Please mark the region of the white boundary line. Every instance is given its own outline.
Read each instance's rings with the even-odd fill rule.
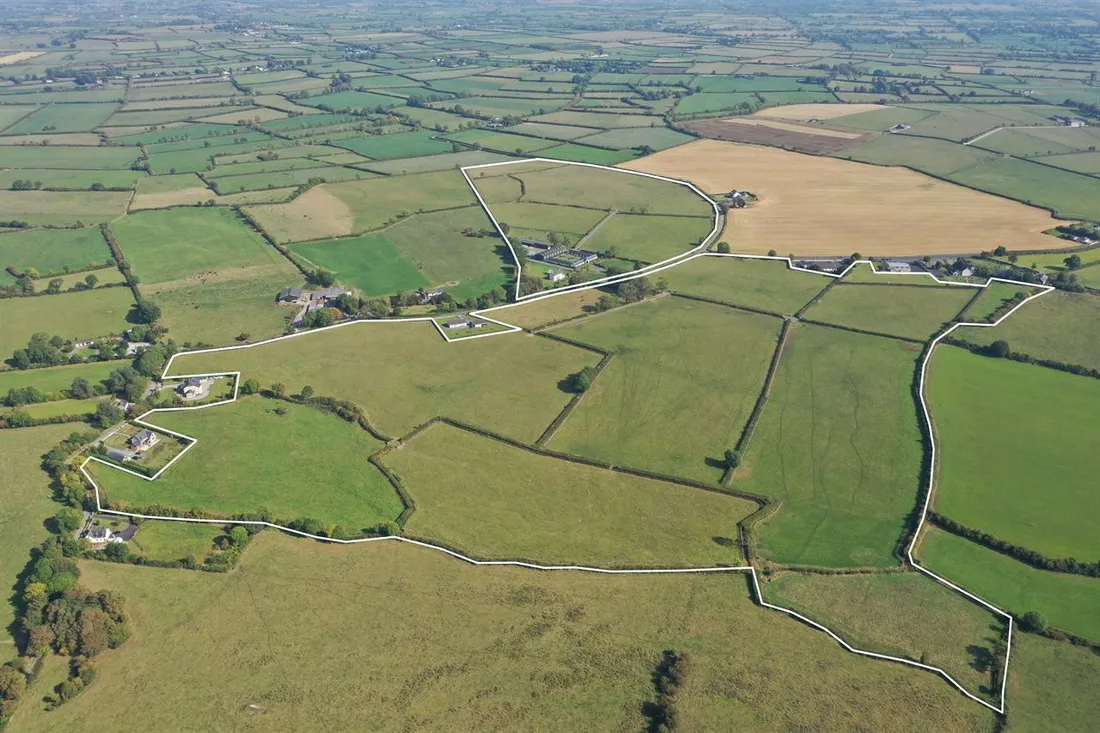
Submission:
[[[170,357],[164,368],[162,379],[233,376],[235,380],[233,398],[200,406],[151,409],[134,420],[139,423],[190,441],[189,445],[152,477],[145,476],[92,456],[87,457],[78,468],[94,490],[97,512],[142,519],[214,524],[235,524],[266,527],[318,541],[342,544],[356,544],[392,540],[438,551],[475,566],[510,566],[538,570],[567,570],[605,574],[666,574],[748,572],[751,576],[756,599],[761,606],[784,613],[826,633],[848,651],[860,655],[910,666],[937,674],[968,698],[999,714],[1005,713],[1008,668],[1014,621],[1010,614],[918,564],[912,554],[927,518],[935,477],[937,454],[935,434],[925,394],[927,369],[930,359],[940,341],[960,326],[995,327],[1030,301],[1056,289],[1048,286],[990,277],[983,283],[965,283],[941,280],[933,273],[880,273],[869,259],[854,261],[839,274],[825,273],[796,266],[790,257],[715,253],[693,250],[688,256],[620,276],[576,287],[537,294],[536,300],[576,291],[597,288],[658,272],[702,256],[786,262],[788,269],[839,279],[860,264],[870,264],[873,274],[903,277],[929,277],[940,284],[985,289],[996,281],[1037,290],[992,323],[957,322],[929,342],[925,357],[919,368],[918,395],[930,445],[928,481],[918,523],[906,551],[908,562],[920,572],[1007,620],[1007,645],[998,700],[996,706],[973,694],[942,668],[907,659],[856,648],[827,627],[793,610],[770,603],[764,599],[755,566],[651,569],[615,569],[576,565],[545,565],[513,560],[477,560],[447,548],[401,536],[372,537],[347,540],[320,536],[265,521],[186,518],[150,515],[106,509],[102,506],[99,487],[85,467],[91,462],[97,462],[149,481],[155,480],[197,443],[197,439],[145,422],[144,418],[154,413],[201,409],[232,403],[238,396],[240,372],[169,375],[175,356],[202,354],[246,349],[360,323],[367,324],[397,323],[430,321],[445,340],[451,343],[514,333],[523,329],[507,322],[487,317],[481,314],[516,307],[532,300],[503,305],[467,314],[508,327],[510,330],[451,340],[433,317],[350,321],[252,343],[177,353]]]

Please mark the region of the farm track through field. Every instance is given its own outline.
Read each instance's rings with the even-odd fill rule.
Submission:
[[[384,536],[345,540],[316,535],[264,521],[239,521],[231,523],[272,528],[294,535],[325,542],[348,544],[388,541],[404,542],[445,553],[459,560],[478,566],[511,566],[542,570],[568,570],[601,574],[665,574],[731,572],[745,572],[750,575],[757,602],[765,607],[780,611],[824,632],[849,651],[860,655],[915,667],[937,674],[968,698],[998,713],[1004,713],[1009,653],[1011,649],[1013,619],[1011,615],[923,567],[913,558],[913,551],[927,516],[935,478],[936,445],[933,433],[928,484],[922,488],[924,499],[919,512],[919,521],[906,550],[907,561],[912,567],[993,612],[1007,619],[1008,636],[1000,690],[995,705],[970,692],[943,669],[916,661],[856,648],[827,627],[792,610],[768,603],[761,590],[756,568],[753,564],[735,567],[683,568],[606,568],[578,565],[544,565],[518,560],[478,560],[451,549],[401,536]],[[791,270],[800,270],[789,257],[708,253],[704,250],[717,230],[717,220],[715,230],[698,248],[687,255],[622,276],[608,278],[581,286],[539,295],[540,299],[580,289],[586,290],[645,276],[699,257],[721,257],[785,261]],[[226,524],[226,519],[205,519],[146,515],[103,508],[100,489],[86,469],[89,462],[97,462],[150,481],[154,480],[184,456],[195,443],[193,437],[177,435],[192,442],[151,478],[91,456],[80,464],[79,469],[94,490],[97,508],[101,513],[156,520]],[[1028,302],[1054,289],[1043,285],[1038,291],[1001,316],[995,323],[956,323],[934,336],[919,367],[918,393],[924,426],[932,428],[932,418],[924,395],[927,366],[936,345],[954,330],[963,325],[986,327],[997,325]],[[172,356],[163,369],[162,379],[190,376],[232,376],[239,382],[239,372],[198,375],[170,375],[174,360],[178,355],[229,351],[259,347],[265,344],[333,329],[357,325],[357,320],[309,331],[301,332],[255,343],[178,353]],[[470,313],[505,326],[510,330],[484,334],[459,340],[465,341],[523,331],[520,327],[481,314],[503,311],[527,301],[519,298],[515,303]],[[229,400],[194,407],[166,408],[162,411],[205,409],[229,403],[237,400],[237,384]],[[445,340],[452,342],[434,318],[419,317],[400,320],[414,322],[431,322]],[[983,284],[950,283],[959,287],[987,287],[995,281],[1023,285],[1017,282],[991,278]],[[811,446],[815,495],[818,489],[816,460]],[[844,272],[830,276],[840,279],[861,262],[853,262]],[[134,420],[140,424],[144,417],[163,410],[153,409]],[[811,380],[811,402],[816,404],[816,387]],[[930,273],[913,273],[914,277],[926,276],[939,281]],[[480,202],[492,219],[492,215],[484,201],[477,195]],[[812,436],[818,427],[814,420]]]

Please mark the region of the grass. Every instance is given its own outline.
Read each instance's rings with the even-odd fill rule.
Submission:
[[[604,293],[597,289],[575,291],[495,311],[489,314],[493,318],[528,329],[537,328],[582,315],[592,310],[595,303]],[[0,386],[3,385],[3,375],[0,375]]]
[[[602,252],[613,248],[619,257],[654,263],[685,253],[696,245],[711,232],[711,221],[703,218],[667,217],[659,216],[618,214],[606,221],[584,242],[583,247],[587,250]]]
[[[102,397],[81,400],[68,399],[28,405],[20,409],[36,419],[41,419],[67,415],[87,415],[95,413],[98,403],[106,399]],[[3,412],[10,412],[8,408],[3,408]]]
[[[44,276],[50,273],[62,274],[66,268],[82,269],[99,264],[106,264],[111,257],[111,252],[100,230],[96,228],[79,229],[36,229],[0,236],[0,267],[14,266],[19,269],[35,268]]]
[[[481,557],[498,559],[525,558],[536,562],[608,565],[691,565],[740,564],[743,556],[735,543],[737,522],[757,509],[753,502],[682,486],[640,478],[538,455],[446,425],[435,425],[382,460],[396,473],[419,507],[405,527],[409,535],[450,546]],[[441,475],[451,477],[444,483],[437,480]]]
[[[1049,292],[1015,312],[996,327],[966,327],[955,330],[952,336],[984,346],[995,340],[1006,340],[1014,352],[1024,353],[1036,358],[1100,369],[1100,298],[1092,295],[1060,292]]]
[[[149,560],[170,562],[183,560],[190,557],[201,563],[203,559],[213,548],[213,544],[216,538],[225,534],[224,528],[218,525],[188,523],[169,521],[144,521],[131,544],[144,557]]]
[[[636,157],[632,151],[617,151],[575,143],[570,143],[540,150],[539,156],[567,161],[590,163],[602,165],[615,165]]]
[[[1087,649],[1029,634],[1016,634],[1013,640],[1011,671],[1008,682],[1008,695],[1012,702],[1008,713],[1007,730],[1015,733],[1038,730],[1074,730],[1087,729],[1100,713],[1097,697],[1093,694],[1094,682],[1100,674],[1100,661],[1095,653]]]
[[[110,221],[123,214],[130,196],[129,192],[86,192],[18,191],[0,190],[0,211],[4,211],[6,216],[35,225],[78,227]]]
[[[554,330],[554,334],[616,352],[615,357],[548,444],[550,448],[604,461],[712,483],[719,481],[724,451],[736,443],[761,390],[781,324],[777,319],[675,297],[625,308]]]
[[[239,570],[226,575],[83,562],[82,582],[94,589],[109,588],[124,594],[134,630],[133,639],[100,660],[97,682],[58,710],[46,713],[39,700],[58,679],[45,675],[30,689],[12,721],[14,730],[95,730],[102,719],[140,718],[151,730],[178,727],[182,715],[235,728],[300,729],[318,725],[333,730],[355,727],[367,715],[378,729],[401,728],[414,718],[418,727],[464,730],[529,728],[639,730],[646,725],[641,706],[654,697],[652,674],[665,649],[684,649],[693,659],[692,677],[677,698],[686,729],[780,731],[802,726],[826,730],[846,728],[856,719],[872,730],[897,729],[899,714],[912,729],[967,732],[991,725],[988,713],[930,674],[851,655],[820,633],[750,603],[742,578],[723,575],[607,577],[572,573],[538,573],[516,568],[475,568],[428,550],[387,542],[351,547],[324,546],[263,532],[246,552]],[[286,674],[309,664],[310,674]]]
[[[713,257],[699,257],[661,273],[672,291],[717,300],[723,302],[790,315],[798,311],[825,287],[832,280],[824,276],[791,270],[786,262]]]
[[[452,169],[457,167],[503,161],[510,159],[506,156],[486,151],[464,151],[456,153],[448,153],[410,158],[402,158],[364,163],[361,167],[376,172],[392,175],[401,175]]]
[[[97,183],[112,189],[131,189],[135,182],[147,177],[143,171],[121,170],[75,170],[53,169],[13,169],[0,173],[0,188],[9,189],[15,180],[29,180],[40,183],[44,189],[73,190],[89,190]]]
[[[918,287],[883,285],[850,285],[841,283],[835,286],[805,312],[805,318],[816,321],[919,340],[927,339],[956,317],[974,295],[973,288],[957,287]]]
[[[1028,204],[1050,208],[1059,218],[1081,218],[1100,221],[1100,179],[1052,168],[1039,163],[1012,158],[996,158],[952,174],[951,179],[962,184],[1018,200]]]
[[[967,540],[928,526],[916,554],[924,565],[1002,609],[1020,615],[1032,610],[1040,612],[1050,625],[1095,640],[1100,639],[1100,618],[1095,612],[1100,599],[1100,580],[1076,575],[1069,575],[1038,570]]]
[[[160,283],[179,280],[202,273],[212,274],[239,268],[249,268],[259,274],[292,270],[288,262],[233,212],[227,209],[186,207],[137,213],[113,224],[112,229],[127,260],[143,283]]]
[[[278,306],[275,302],[276,294],[285,287],[302,285],[302,279],[289,264],[278,269],[282,274],[220,280],[215,277],[198,276],[160,286],[143,286],[143,292],[162,308],[161,323],[168,328],[172,338],[178,342],[229,344],[240,334],[247,333],[252,341],[283,334],[286,318],[296,310]]]
[[[134,301],[130,289],[114,287],[81,292],[38,297],[6,299],[0,300],[0,358],[8,358],[17,349],[25,347],[33,334],[40,331],[66,339],[89,338],[121,333],[129,327],[126,318]]]
[[[795,610],[827,626],[857,648],[900,657],[942,668],[971,692],[993,702],[999,698],[1000,678],[992,679],[988,664],[995,643],[1005,632],[1004,619],[921,573],[915,572],[860,575],[827,575],[784,572],[762,586],[770,602]]]
[[[294,246],[292,251],[312,263],[334,272],[343,284],[356,288],[365,298],[402,291],[410,291],[433,284],[411,263],[405,259],[383,232],[350,238],[319,241]]]
[[[0,168],[25,168],[93,170],[98,169],[127,169],[137,158],[140,152],[136,148],[116,147],[72,147],[50,146],[0,146]]]
[[[186,509],[196,506],[223,515],[267,509],[281,524],[303,516],[317,519],[327,526],[339,524],[354,532],[396,518],[403,508],[399,498],[384,476],[367,462],[367,457],[382,445],[357,426],[312,407],[286,404],[255,397],[205,410],[155,414],[148,422],[197,438],[196,447],[152,483],[97,464],[92,473],[109,498],[138,506],[160,505]],[[280,406],[287,411],[281,415],[275,411]]]
[[[5,479],[0,485],[0,538],[0,588],[6,598],[14,592],[18,576],[30,559],[30,549],[45,540],[48,534],[44,524],[45,520],[57,512],[61,506],[52,501],[50,493],[50,478],[41,470],[41,456],[82,425],[49,425],[32,428],[0,431],[0,450],[4,455]],[[7,644],[12,643],[7,629],[14,620],[14,608],[9,602],[0,605],[0,642]],[[6,660],[14,655],[14,648],[0,652],[0,659]]]
[[[689,142],[695,139],[691,136],[665,128],[622,128],[624,129],[611,130],[586,137],[582,142],[587,145],[613,148],[619,150],[643,146],[647,146],[655,150],[660,150]]]
[[[244,380],[255,377],[265,384],[281,382],[294,391],[309,383],[317,394],[351,400],[363,408],[374,426],[389,437],[401,435],[439,414],[533,442],[567,403],[570,395],[559,389],[558,382],[599,360],[596,354],[545,339],[519,334],[480,339],[458,346],[447,344],[430,323],[365,322],[239,351],[178,356],[172,365],[175,374],[242,370]],[[502,380],[500,374],[523,374],[523,380]]]
[[[117,110],[119,105],[112,103],[83,103],[81,104],[58,104],[48,105],[21,120],[5,132],[5,134],[22,134],[39,132],[49,126],[51,132],[75,132],[92,130],[101,124]]]
[[[937,349],[929,371],[928,394],[938,434],[942,442],[935,510],[957,521],[1052,557],[1094,558],[1100,553],[1093,527],[1100,518],[1100,499],[1093,489],[1096,475],[1100,474],[1100,457],[1092,451],[1091,428],[1100,409],[1100,381],[1031,365],[976,355],[956,347],[947,346]]]
[[[656,116],[632,114],[614,114],[590,112],[560,111],[538,116],[529,121],[534,122],[592,127],[600,129],[641,127],[652,128],[664,127],[663,119]]]
[[[53,393],[68,389],[74,379],[81,377],[94,384],[105,380],[111,371],[123,365],[125,362],[93,362],[93,363],[70,365],[28,370],[12,370],[0,371],[0,394],[6,395],[10,389],[17,389],[33,385],[45,393]]]
[[[328,166],[317,163],[317,167],[243,175],[234,175],[210,180],[216,190],[224,194],[231,194],[246,191],[258,191],[302,185],[314,179],[332,183],[355,180],[364,180],[373,178],[374,174],[340,166]]]
[[[567,165],[542,170],[515,173],[526,185],[525,201],[540,203],[581,206],[606,210],[612,209],[627,212],[705,217],[713,217],[712,208],[703,198],[687,187],[651,178],[601,169]]]
[[[554,142],[545,139],[481,129],[471,129],[460,132],[447,134],[447,139],[504,153],[524,154],[553,146]]]
[[[761,555],[776,562],[837,567],[895,565],[893,552],[917,498],[921,465],[921,448],[915,404],[910,390],[919,349],[896,341],[804,324],[792,328],[768,401],[742,465],[734,477],[734,486],[782,500],[780,511],[758,526]]]
[[[552,231],[571,235],[574,243],[596,225],[606,214],[597,210],[573,207],[568,205],[557,205],[550,203],[536,203],[518,202],[516,203],[494,203],[491,208],[494,216],[499,222],[507,223],[511,227],[548,232]],[[487,180],[490,187],[496,182],[514,182],[512,178],[492,178]],[[486,184],[476,183],[481,186]]]
[[[416,131],[412,132],[339,140],[337,145],[373,159],[384,160],[452,152],[452,145],[449,141],[432,139],[437,133],[430,131]]]

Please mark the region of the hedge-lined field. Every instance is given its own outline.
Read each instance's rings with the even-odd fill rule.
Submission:
[[[46,713],[37,702],[57,681],[49,664],[14,717],[13,728],[34,732],[81,728],[98,715],[112,720],[139,716],[150,729],[173,728],[184,715],[237,728],[256,724],[250,701],[261,700],[263,725],[283,729],[356,727],[367,715],[379,729],[399,728],[413,717],[424,727],[463,729],[531,727],[641,730],[647,723],[640,706],[654,697],[652,677],[663,651],[674,647],[690,655],[693,669],[677,700],[686,729],[784,730],[802,725],[831,731],[863,720],[871,730],[896,730],[900,710],[909,728],[968,732],[989,726],[990,715],[931,674],[851,655],[822,634],[751,603],[740,575],[610,577],[573,573],[535,573],[519,568],[475,568],[433,551],[390,542],[339,548],[264,532],[253,542],[236,573],[214,574],[85,562],[81,582],[94,589],[109,588],[125,595],[135,634],[125,645],[98,660],[100,675],[93,686],[55,711]],[[309,674],[286,674],[309,658]]]
[[[767,404],[741,468],[734,476],[734,487],[761,493],[783,502],[780,511],[758,526],[761,555],[778,562],[832,566],[889,566],[897,564],[893,552],[918,496],[922,452],[915,404],[911,391],[919,347],[889,339],[803,324],[792,329]]]
[[[132,292],[126,287],[113,287],[73,293],[20,298],[0,299],[0,359],[7,359],[16,350],[26,347],[31,336],[38,331],[60,336],[65,339],[93,338],[98,336],[119,335],[131,326],[126,319],[134,302]]]
[[[44,276],[49,273],[62,274],[66,268],[80,270],[95,265],[102,265],[111,259],[111,252],[99,228],[52,230],[41,229],[0,235],[0,267],[14,266],[23,272],[32,267]],[[0,274],[0,282],[6,276]]]
[[[929,339],[946,324],[953,320],[974,296],[974,289],[961,287],[928,287],[864,285],[851,285],[840,283],[828,291],[820,300],[805,311],[805,318],[826,323],[867,331],[920,340]]]
[[[1073,557],[1088,561],[1100,556],[1095,520],[1100,520],[1100,499],[1093,487],[1100,472],[1100,455],[1094,450],[1095,424],[1100,411],[1100,381],[1033,365],[976,355],[955,346],[942,346],[935,352],[929,369],[928,395],[941,443],[936,510],[958,522],[1052,557]]]
[[[661,272],[661,276],[666,280],[673,291],[751,308],[790,315],[798,311],[833,280],[825,276],[791,270],[786,262],[712,257],[698,257],[689,262]]]
[[[338,524],[356,536],[360,531],[397,518],[404,506],[386,478],[366,460],[383,445],[357,426],[315,408],[255,397],[201,411],[157,413],[150,422],[198,439],[197,445],[152,483],[99,464],[92,469],[97,482],[111,500],[141,507],[160,505],[183,510],[198,507],[222,516],[265,509],[282,522],[311,517],[327,527]]]
[[[551,449],[706,482],[718,482],[723,472],[724,451],[735,446],[761,391],[782,323],[779,319],[674,297],[634,305],[554,330],[553,334],[617,353],[549,443]]]

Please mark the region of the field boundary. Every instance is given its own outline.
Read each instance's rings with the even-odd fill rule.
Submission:
[[[927,277],[944,284],[983,289],[998,281],[1038,289],[992,323],[955,322],[930,340],[918,372],[917,393],[924,425],[929,435],[929,467],[927,484],[922,485],[923,500],[919,502],[919,519],[904,554],[911,566],[954,591],[1007,620],[1007,641],[1000,688],[995,705],[969,691],[942,668],[909,659],[856,648],[827,627],[793,610],[770,603],[763,596],[755,565],[696,568],[663,568],[613,569],[579,565],[544,565],[518,560],[477,560],[445,547],[401,536],[386,536],[345,539],[329,538],[261,520],[232,520],[236,524],[265,527],[318,541],[347,544],[393,540],[439,551],[475,566],[512,566],[544,571],[567,570],[605,574],[663,574],[745,572],[750,573],[757,604],[784,613],[827,634],[846,650],[855,654],[915,667],[937,674],[968,698],[999,714],[1004,713],[1014,616],[920,565],[912,555],[928,516],[935,481],[936,445],[931,414],[925,395],[928,364],[938,344],[957,328],[964,326],[995,327],[1026,304],[1056,288],[992,277],[981,283],[967,283],[941,280],[932,273],[881,273],[870,260],[854,260],[841,273],[824,273],[797,266],[790,257],[694,251],[689,256],[621,276],[573,288],[537,294],[539,299],[574,291],[591,289],[644,276],[703,256],[785,262],[790,270],[821,274],[834,279],[832,285],[859,264],[869,264],[875,275]],[[203,409],[233,402],[238,396],[240,372],[171,375],[170,371],[175,358],[181,354],[213,353],[250,348],[355,324],[421,322],[429,320],[448,343],[524,331],[520,327],[480,314],[507,309],[530,301],[517,302],[468,313],[512,329],[460,339],[449,339],[434,317],[398,319],[354,320],[253,343],[183,352],[172,355],[165,365],[161,379],[233,376],[235,380],[233,398],[199,406],[172,408],[154,408],[139,416],[134,421],[193,442],[151,478],[89,455],[79,466],[79,470],[92,487],[98,512],[134,518],[184,522],[225,524],[227,520],[152,515],[107,509],[102,505],[99,487],[86,469],[89,462],[97,462],[152,482],[196,444],[196,439],[142,421],[155,412]]]

